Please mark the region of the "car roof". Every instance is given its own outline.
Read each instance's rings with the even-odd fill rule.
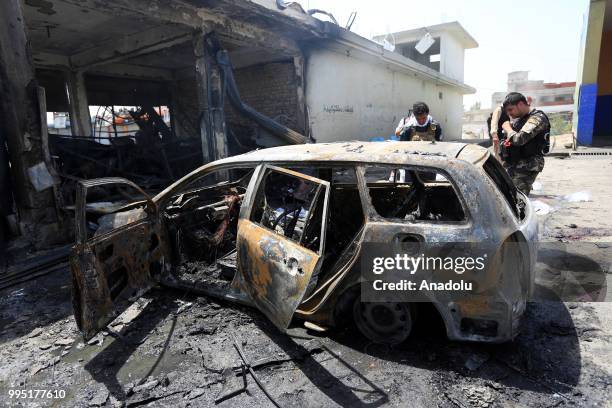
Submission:
[[[154,201],[158,201],[171,194],[175,189],[187,184],[200,175],[204,171],[226,166],[250,166],[262,163],[278,164],[289,163],[340,163],[373,164],[429,166],[440,168],[444,168],[450,165],[454,160],[461,160],[480,166],[489,156],[489,151],[477,145],[462,143],[440,142],[371,142],[351,141],[347,142],[305,144],[285,146],[257,150],[244,154],[221,159],[207,164],[193,171],[171,185],[155,196]]]
[[[444,161],[457,158],[476,164],[488,156],[488,150],[479,146],[465,143],[445,142],[401,142],[397,141],[379,142],[350,141],[346,142],[305,144],[285,146],[257,150],[244,154],[230,157],[214,162],[218,165],[223,164],[258,162],[346,162],[425,165],[432,164],[443,165]]]

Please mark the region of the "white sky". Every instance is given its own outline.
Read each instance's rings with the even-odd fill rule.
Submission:
[[[588,0],[517,0],[511,1],[489,0],[357,0],[299,0],[305,9],[317,8],[331,12],[341,25],[345,25],[351,12],[357,10],[357,19],[351,31],[369,39],[376,35],[458,20],[479,44],[479,48],[465,51],[465,83],[477,89],[477,94],[464,97],[464,105],[467,109],[476,101],[480,101],[483,108],[490,106],[491,94],[496,91],[506,91],[507,72],[522,70],[530,70],[530,79],[541,79],[547,82],[576,81],[580,41],[584,16],[588,6]]]

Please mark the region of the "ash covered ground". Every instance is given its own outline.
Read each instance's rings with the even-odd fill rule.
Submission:
[[[234,345],[239,344],[257,377],[280,406],[358,406],[489,407],[516,406],[609,406],[612,387],[612,304],[605,302],[530,302],[526,313],[522,333],[513,343],[494,345],[449,342],[441,322],[425,310],[419,317],[411,338],[400,346],[390,347],[369,343],[354,329],[331,331],[323,335],[303,330],[298,321],[288,334],[281,333],[257,311],[174,290],[158,289],[149,292],[93,340],[84,343],[74,323],[70,298],[71,282],[67,268],[0,293],[0,406],[175,406],[241,406],[266,407],[273,406],[249,374],[242,376],[242,361]],[[609,161],[595,162],[550,159],[533,198],[550,207],[541,213],[541,239],[566,243],[569,248],[587,248],[584,243],[593,241],[592,252],[583,254],[570,267],[578,270],[589,262],[597,263],[609,281],[610,269],[600,250],[610,242],[611,220],[593,215],[610,209],[612,200],[605,186],[609,179],[577,184],[576,177],[558,177],[564,172],[612,165]],[[9,399],[9,390],[66,390],[65,399]],[[555,253],[540,259],[537,282],[543,286],[555,281]],[[562,199],[578,189],[589,189],[589,202],[574,202]]]

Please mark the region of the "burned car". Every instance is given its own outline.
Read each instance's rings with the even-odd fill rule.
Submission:
[[[533,290],[538,231],[537,220],[527,197],[516,189],[498,161],[483,147],[459,143],[392,142],[352,142],[295,145],[261,150],[212,162],[195,170],[152,198],[130,181],[119,178],[82,181],[77,190],[77,241],[71,256],[74,312],[78,326],[87,340],[101,330],[147,290],[157,285],[184,289],[256,307],[282,331],[298,320],[316,331],[338,326],[353,319],[362,333],[374,341],[398,343],[410,334],[418,305],[402,302],[363,302],[360,298],[360,260],[365,242],[432,241],[488,242],[496,247],[495,261],[476,295],[464,299],[432,295],[430,300],[445,325],[449,339],[500,343],[514,338],[518,332],[520,317]],[[134,202],[100,204],[87,202],[104,188],[117,188]]]

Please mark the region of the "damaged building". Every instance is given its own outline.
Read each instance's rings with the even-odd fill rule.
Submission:
[[[10,233],[31,237],[39,247],[73,238],[75,187],[78,180],[116,176],[128,178],[148,192],[156,192],[203,164],[232,155],[270,146],[389,137],[398,121],[416,100],[427,100],[441,122],[447,139],[460,139],[462,95],[475,91],[454,74],[420,63],[351,32],[335,23],[316,18],[317,10],[305,11],[298,4],[272,0],[158,1],[114,0],[103,3],[91,0],[7,0],[0,5],[0,117],[3,241]],[[47,127],[48,112],[67,112],[71,134]],[[116,196],[99,197],[98,212],[123,199],[135,198],[119,191]],[[131,128],[118,126],[117,118],[131,122]],[[94,107],[110,115],[90,115]],[[117,113],[116,107],[132,107]]]

